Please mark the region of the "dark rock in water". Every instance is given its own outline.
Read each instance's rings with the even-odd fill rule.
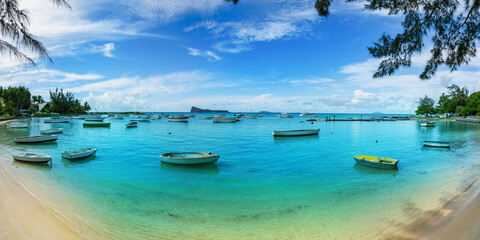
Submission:
[[[229,112],[226,110],[216,110],[204,109],[198,108],[194,106],[193,105],[190,111],[190,112],[195,113],[208,113],[225,112]]]

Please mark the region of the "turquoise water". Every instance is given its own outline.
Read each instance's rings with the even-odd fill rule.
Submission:
[[[416,221],[426,216],[464,189],[474,179],[480,168],[480,125],[454,122],[438,122],[435,128],[421,128],[418,121],[376,122],[301,122],[308,118],[281,119],[270,115],[257,119],[244,119],[240,122],[216,124],[209,120],[191,119],[189,123],[168,122],[165,118],[148,123],[140,122],[138,128],[124,128],[128,118],[122,120],[106,119],[113,124],[108,128],[83,128],[82,121],[73,119],[67,124],[45,124],[42,119],[33,119],[29,129],[11,129],[1,126],[0,141],[4,142],[4,152],[31,151],[53,155],[52,166],[33,166],[8,160],[8,164],[43,201],[54,204],[71,226],[88,239],[106,238],[115,239],[224,238],[287,239],[291,238],[340,239],[373,239],[400,234]],[[161,164],[159,158],[163,152],[201,151],[219,154],[221,159],[215,164],[195,167]],[[399,159],[399,169],[392,171],[372,169],[357,165],[353,159],[353,155],[374,155]],[[41,129],[64,127],[57,142],[33,145],[14,144],[12,140],[15,136],[38,135]],[[94,147],[99,149],[95,157],[73,162],[61,158],[61,150]],[[305,129],[321,128],[319,136],[287,138],[272,138],[271,130]],[[421,140],[452,141],[452,149],[422,149]],[[350,115],[337,115],[338,119]]]

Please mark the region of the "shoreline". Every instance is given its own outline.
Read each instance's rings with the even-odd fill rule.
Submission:
[[[26,188],[8,168],[5,164],[10,161],[7,156],[2,154],[0,162],[0,196],[0,239],[33,239],[38,240],[65,239],[80,240],[83,238],[65,223],[58,218],[53,209],[44,204]],[[10,120],[0,121],[0,126],[4,125]]]
[[[439,209],[429,216],[425,218],[405,232],[402,233],[394,239],[408,240],[425,240],[430,239],[441,240],[456,239],[461,240],[478,239],[480,236],[480,179],[476,179],[467,188],[448,201]]]
[[[0,166],[0,192],[2,196],[0,199],[0,239],[82,239],[79,234],[70,228],[56,216],[53,210],[44,205],[23,186],[16,178],[5,166]]]

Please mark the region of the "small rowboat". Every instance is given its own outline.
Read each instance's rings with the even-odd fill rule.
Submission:
[[[6,127],[11,128],[27,128],[29,127],[28,123],[18,122],[12,122],[6,125],[8,126]]]
[[[140,118],[138,119],[132,119],[129,121],[136,122],[150,122],[150,119]]]
[[[56,141],[58,137],[57,135],[44,135],[42,136],[36,136],[18,137],[14,138],[14,141],[17,143],[36,143],[45,142]]]
[[[171,122],[188,122],[188,119],[190,118],[186,117],[184,118],[169,118],[168,121]]]
[[[398,160],[394,159],[379,157],[372,156],[356,155],[358,156],[354,156],[354,160],[358,163],[364,166],[373,168],[384,169],[390,170],[396,168],[398,163]]]
[[[186,165],[201,164],[205,164],[214,163],[219,159],[219,155],[210,153],[198,152],[182,152],[178,153],[165,153],[160,156],[160,159],[162,163],[178,164]]]
[[[440,141],[422,141],[422,146],[425,147],[442,148],[450,148],[450,142]]]
[[[20,153],[16,153],[12,154],[13,159],[17,161],[27,162],[34,163],[46,163],[52,160],[51,155],[33,153],[23,152],[18,152]]]
[[[128,123],[127,123],[124,125],[128,128],[138,127],[137,126],[138,123],[136,122],[130,122]]]
[[[290,114],[284,113],[280,114],[282,115],[277,115],[281,118],[293,118],[294,116]]]
[[[184,115],[190,118],[195,118],[196,114],[191,114],[187,115]]]
[[[102,121],[106,118],[100,117],[88,117],[90,118],[85,118],[85,121],[98,122],[104,122]]]
[[[162,114],[159,116],[164,117],[169,117],[171,115],[169,114]]]
[[[320,129],[305,129],[301,130],[294,130],[276,131],[272,131],[273,136],[276,137],[286,137],[299,136],[318,135]]]
[[[208,116],[204,117],[199,117],[199,119],[212,119],[215,117],[211,116]]]
[[[97,149],[98,148],[83,148],[85,149],[70,150],[62,151],[62,157],[68,159],[73,160],[71,159],[76,159],[88,157],[96,153]]]
[[[86,127],[110,127],[110,124],[112,123],[102,122],[92,122],[88,123],[87,122],[83,123],[83,126]]]
[[[63,119],[53,119],[49,120],[44,120],[44,123],[69,123],[69,120]]]
[[[120,116],[115,116],[110,118],[112,118],[113,119],[122,120],[125,118]]]
[[[421,122],[420,125],[421,123],[421,127],[434,127],[436,123],[435,121],[430,121],[426,122]]]
[[[216,123],[231,123],[236,122],[239,120],[235,117],[231,118],[221,118],[213,119],[213,122]]]
[[[257,119],[257,116],[243,116],[243,118],[252,119]]]
[[[82,119],[82,120],[87,118],[83,116],[75,116],[71,118],[76,119]]]
[[[225,114],[216,114],[218,115],[214,115],[213,118],[220,118],[225,116]]]
[[[59,129],[53,129],[43,130],[42,129],[41,134],[50,134],[61,133],[63,132],[63,128],[57,128]]]

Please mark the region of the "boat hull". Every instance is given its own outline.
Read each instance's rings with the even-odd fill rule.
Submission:
[[[428,141],[423,141],[422,144],[423,147],[440,148],[450,148],[450,142],[444,142]]]
[[[102,123],[104,122],[100,123],[99,122],[97,123],[92,122],[90,123],[83,123],[83,126],[86,127],[110,127],[110,124],[112,123]]]
[[[69,123],[69,120],[45,120],[44,123]]]
[[[58,128],[60,129],[55,129],[43,130],[42,129],[41,134],[54,134],[61,133],[63,132],[63,128]]]
[[[236,118],[221,118],[213,119],[213,122],[216,123],[233,123],[238,121],[239,120],[235,117]]]
[[[210,164],[214,163],[219,159],[219,155],[215,154],[198,152],[185,152],[183,153],[166,153],[161,155],[160,159],[162,163],[176,164],[181,165],[189,165],[206,164]],[[184,154],[199,155],[196,157],[174,157],[177,155],[186,155]]]
[[[19,153],[17,154],[12,154],[13,159],[17,161],[32,163],[48,163],[50,160],[51,162],[51,156],[43,154],[25,153]]]
[[[388,164],[379,162],[369,161],[359,156],[355,156],[354,159],[358,164],[368,167],[373,168],[388,170],[392,170],[396,168],[397,168],[398,162],[398,160],[394,160],[393,164]]]
[[[56,141],[58,137],[57,135],[47,135],[43,136],[38,136],[24,137],[20,137],[14,138],[14,142],[19,143],[36,143],[47,142]]]
[[[69,151],[63,151],[62,153],[62,157],[70,160],[84,158],[91,156],[95,154],[97,150],[96,148],[91,148],[87,149],[79,149],[82,150],[86,150],[81,152]]]
[[[272,131],[273,136],[278,137],[290,137],[301,136],[318,135],[320,129],[308,129],[304,130],[295,130],[277,131]]]
[[[183,119],[173,118],[169,118],[168,121],[171,122],[188,122],[188,118]]]

